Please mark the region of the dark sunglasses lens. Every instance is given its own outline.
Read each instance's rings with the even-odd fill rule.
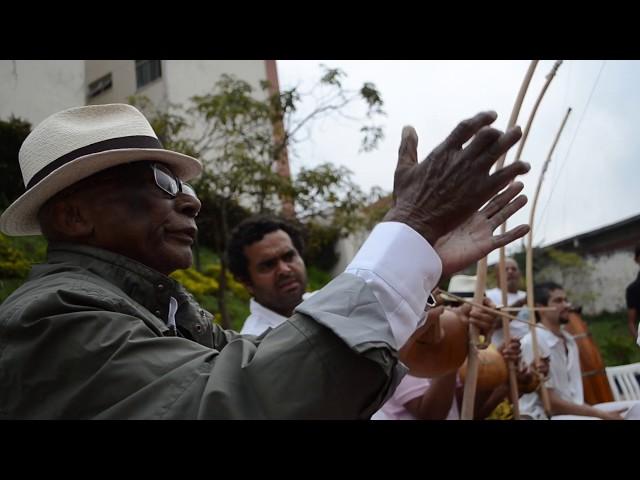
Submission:
[[[165,168],[156,164],[154,167],[154,175],[157,186],[166,192],[173,196],[177,195],[178,191],[178,185],[176,180],[169,171]]]
[[[197,195],[195,191],[192,186],[188,184],[183,182],[181,185],[182,189],[182,193],[197,198]]]

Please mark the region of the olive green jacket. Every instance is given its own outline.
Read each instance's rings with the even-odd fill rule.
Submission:
[[[47,262],[33,268],[28,280],[0,306],[0,418],[43,419],[369,419],[395,388],[405,370],[397,361],[396,343],[381,307],[366,282],[351,274],[342,274],[303,304],[290,320],[260,336],[242,336],[212,323],[212,317],[177,282],[131,259],[97,248],[60,243],[49,246]],[[169,308],[173,296],[178,309],[174,316]]]

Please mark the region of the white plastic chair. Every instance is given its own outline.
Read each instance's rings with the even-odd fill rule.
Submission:
[[[606,367],[606,372],[612,392],[616,401],[627,400],[640,400],[640,385],[636,375],[640,376],[640,362],[631,364],[611,367]]]

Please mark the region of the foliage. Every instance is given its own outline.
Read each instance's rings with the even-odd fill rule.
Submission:
[[[611,313],[605,313],[595,316],[590,316],[584,315],[583,318],[587,324],[590,332],[601,353],[605,366],[612,366],[640,362],[640,349],[629,333],[628,328],[626,311]]]
[[[46,252],[46,243],[42,237],[9,237],[0,233],[0,278],[24,279],[29,272],[32,264],[40,262],[44,260]]]
[[[330,274],[314,266],[307,267],[308,284],[307,291],[312,292],[318,290],[322,288],[329,283],[332,279]]]
[[[285,216],[296,214],[300,221],[308,225],[323,223],[324,230],[314,225],[307,228],[315,233],[322,231],[319,239],[312,241],[310,252],[326,266],[335,263],[335,243],[339,237],[362,227],[366,221],[360,209],[371,198],[381,196],[379,189],[369,195],[364,194],[351,179],[351,171],[327,163],[311,169],[303,168],[294,179],[288,173],[288,154],[294,154],[294,145],[301,140],[303,132],[317,120],[334,114],[343,115],[345,107],[360,100],[365,106],[364,118],[353,118],[362,125],[361,131],[363,135],[361,150],[368,151],[376,147],[383,136],[382,127],[375,124],[375,119],[384,114],[381,95],[372,83],[365,83],[359,90],[350,90],[344,85],[346,74],[340,70],[323,67],[319,82],[308,92],[302,92],[298,87],[275,93],[267,81],[261,83],[261,91],[255,91],[252,85],[231,75],[222,75],[209,93],[193,96],[187,106],[170,105],[158,110],[145,98],[131,98],[130,102],[143,109],[166,147],[202,159],[204,170],[202,176],[193,184],[203,205],[198,220],[200,232],[199,243],[212,249],[220,259],[218,298],[224,325],[228,324],[224,292],[227,288],[226,260],[223,254],[232,228],[251,213],[281,213]],[[308,95],[316,100],[310,111],[300,115],[299,106]],[[199,255],[196,251],[196,266],[200,266]]]
[[[31,124],[25,120],[11,116],[8,121],[0,120],[0,210],[4,210],[11,203],[21,195],[25,190],[22,176],[19,165],[19,150],[23,142],[31,130]]]

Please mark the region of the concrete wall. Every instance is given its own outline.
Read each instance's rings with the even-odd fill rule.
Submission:
[[[562,284],[570,295],[570,300],[575,304],[582,304],[584,313],[592,315],[608,312],[615,312],[626,309],[625,289],[638,276],[638,267],[634,260],[634,254],[632,250],[619,250],[610,253],[598,255],[589,255],[585,257],[586,268],[577,271],[563,270],[556,267],[546,269],[539,278],[552,280]]]
[[[167,99],[170,103],[186,104],[190,97],[211,92],[214,84],[223,74],[230,74],[246,81],[253,86],[256,93],[256,98],[265,99],[266,95],[261,95],[260,81],[266,79],[266,68],[264,60],[165,60],[163,75],[165,80],[168,94]]]
[[[112,88],[90,99],[87,99],[88,104],[128,103],[128,98],[133,95],[143,95],[149,98],[153,104],[160,106],[166,101],[165,61],[162,61],[162,73],[161,77],[145,85],[138,90],[136,86],[136,77],[135,60],[86,60],[86,70],[87,86],[96,80],[111,72],[112,76]]]
[[[7,119],[11,114],[29,120],[34,126],[50,115],[58,111],[85,104],[85,77],[84,60],[0,60],[0,118]]]

